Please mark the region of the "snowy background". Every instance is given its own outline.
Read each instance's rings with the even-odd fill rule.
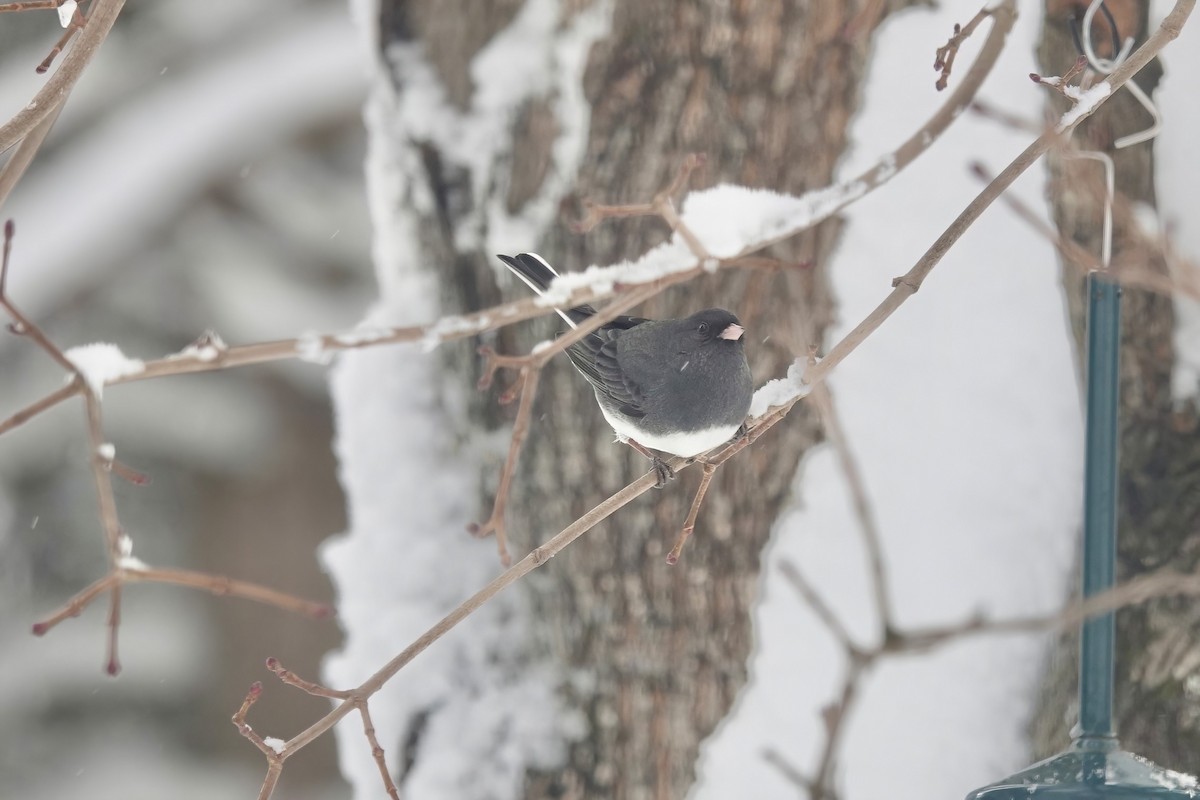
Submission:
[[[18,221],[12,290],[59,342],[118,341],[130,356],[153,356],[178,349],[209,327],[233,343],[348,327],[362,318],[376,293],[370,223],[386,220],[387,185],[364,183],[361,109],[367,86],[366,28],[355,29],[343,4],[273,0],[249,5],[160,0],[130,8],[62,116],[47,150],[3,211]],[[159,797],[168,781],[176,797],[251,797],[262,776],[261,760],[226,721],[267,654],[311,676],[324,652],[329,675],[344,683],[373,669],[495,572],[492,544],[451,535],[461,553],[425,557],[411,541],[355,540],[372,557],[355,559],[345,538],[321,551],[342,582],[351,646],[340,650],[335,633],[242,604],[146,586],[131,591],[122,638],[126,671],[116,682],[102,676],[102,614],[89,613],[36,640],[27,625],[99,574],[101,551],[78,409],[70,404],[0,441],[0,797]],[[833,374],[830,383],[883,535],[900,623],[954,622],[974,612],[1012,614],[1052,608],[1065,598],[1080,514],[1080,400],[1055,260],[1050,248],[998,204],[965,236],[911,301]],[[119,487],[123,518],[147,561],[228,572],[320,599],[330,591],[315,559],[319,541],[346,528],[332,457],[328,388],[319,367],[297,363],[144,384],[106,394],[110,436],[130,463],[156,478],[146,491]],[[829,447],[810,452],[767,550],[750,683],[728,721],[703,749],[694,797],[794,798],[796,793],[760,755],[767,746],[808,767],[821,740],[820,709],[831,700],[841,669],[839,650],[778,574],[780,558],[795,562],[859,636],[874,630],[863,554],[843,481]],[[1026,764],[1023,731],[1043,654],[1038,637],[1011,637],[956,645],[930,656],[894,660],[872,675],[846,740],[841,769],[849,797],[955,797]],[[343,410],[338,448],[355,533],[395,529],[396,487],[416,473],[440,488],[410,512],[424,525],[461,529],[469,514],[457,477],[450,446],[422,416],[438,413],[432,398],[406,391],[429,366],[417,352],[389,348],[345,358],[335,373],[334,394]],[[855,207],[830,271],[839,309],[832,342],[876,304],[980,188],[966,166],[977,159],[998,170],[1029,138],[966,114],[928,155]],[[414,677],[382,700],[393,710],[376,716],[385,748],[404,722],[400,713],[429,706],[466,681],[475,685],[465,702],[444,707],[427,741],[442,753],[409,787],[411,798],[458,797],[439,782],[488,740],[463,734],[516,718],[514,759],[484,765],[500,777],[555,754],[557,737],[573,733],[570,718],[547,724],[534,670],[512,670],[516,653],[477,647],[467,655],[447,640],[413,663]],[[928,56],[973,4],[891,17],[878,32],[865,97],[840,174],[853,176],[897,143],[939,104]],[[1200,164],[1191,154],[1200,121],[1183,77],[1200,73],[1195,21],[1166,54],[1159,187],[1184,253],[1200,254],[1200,233],[1186,226]],[[39,85],[32,69],[57,33],[52,13],[0,16],[0,115],[12,114]],[[1040,7],[1023,1],[1016,30],[982,98],[1035,120],[1043,98],[1028,79]],[[0,340],[0,414],[18,407],[59,380],[41,355],[12,337]],[[327,741],[289,764],[287,797],[347,798]],[[290,691],[255,708],[259,730],[285,736],[321,711]],[[349,779],[367,798],[379,788],[357,725],[346,725],[340,748]],[[386,292],[421,295],[421,284],[389,283],[405,232],[381,228],[372,245]],[[521,640],[521,603],[510,597],[488,612],[506,642]],[[1200,354],[1192,350],[1177,372],[1176,396],[1196,397]],[[1200,343],[1200,312],[1181,303],[1180,345]],[[368,424],[375,418],[415,425],[405,447]],[[1039,209],[1043,173],[1035,168],[1015,190]],[[394,468],[395,483],[371,482],[371,466]],[[404,584],[393,565],[407,565],[426,581]],[[388,613],[355,614],[379,597],[388,599]],[[405,308],[415,320],[435,312],[433,303]],[[452,582],[429,569],[431,562],[455,567]]]

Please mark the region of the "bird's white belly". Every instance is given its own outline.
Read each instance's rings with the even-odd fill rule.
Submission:
[[[626,421],[611,415],[601,405],[601,410],[606,420],[621,439],[632,439],[645,447],[667,453],[689,458],[703,453],[728,441],[738,429],[738,425],[712,427],[699,431],[655,435],[636,430]]]

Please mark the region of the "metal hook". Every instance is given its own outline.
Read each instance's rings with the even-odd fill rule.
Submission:
[[[1073,7],[1068,21],[1073,40],[1078,52],[1085,55],[1092,47],[1090,40],[1090,24],[1089,27],[1089,40],[1086,46],[1081,37],[1081,16],[1077,7]],[[1101,2],[1098,9],[1103,13],[1108,23],[1111,37],[1111,51],[1115,54],[1120,53],[1121,43],[1115,19],[1107,7],[1107,3]]]
[[[1106,75],[1110,73],[1121,63],[1125,60],[1132,51],[1134,43],[1133,37],[1127,37],[1118,48],[1119,34],[1114,18],[1103,0],[1092,0],[1084,14],[1082,24],[1082,36],[1083,52],[1094,70]],[[1106,19],[1109,23],[1114,45],[1113,50],[1115,54],[1112,59],[1103,59],[1096,54],[1092,40],[1092,26],[1096,12],[1102,9]]]
[[[1111,74],[1132,52],[1134,41],[1133,37],[1127,37],[1122,44],[1114,17],[1103,0],[1092,0],[1082,18],[1082,25],[1080,30],[1078,15],[1071,15],[1070,26],[1076,46],[1087,59],[1091,70],[1103,75]],[[1110,265],[1112,252],[1113,205],[1115,193],[1114,165],[1110,155],[1097,151],[1081,151],[1070,156],[1100,161],[1105,172],[1105,197],[1102,226],[1101,263],[1106,270]],[[1124,136],[1114,141],[1113,148],[1120,149],[1151,140],[1158,135],[1162,127],[1161,114],[1153,101],[1137,83],[1131,80],[1124,85],[1152,117],[1152,124],[1144,130]],[[1092,38],[1092,24],[1098,10],[1102,13],[1109,25],[1114,55],[1112,59],[1100,58],[1095,51]]]
[[[1076,46],[1085,56],[1091,69],[1099,74],[1108,75],[1124,62],[1133,49],[1134,37],[1126,37],[1122,43],[1115,19],[1103,0],[1092,0],[1083,15],[1081,25],[1077,14],[1073,14],[1070,21],[1070,27]],[[1143,130],[1117,139],[1113,145],[1114,149],[1122,149],[1129,146],[1151,140],[1157,136],[1161,129],[1161,114],[1152,100],[1133,80],[1124,84],[1153,119],[1151,125]],[[1111,59],[1102,58],[1097,55],[1093,44],[1092,27],[1097,12],[1102,13],[1109,25],[1115,56]]]

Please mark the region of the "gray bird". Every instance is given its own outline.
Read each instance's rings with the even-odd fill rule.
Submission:
[[[690,458],[717,447],[732,438],[746,419],[753,392],[752,378],[743,347],[744,330],[735,316],[727,310],[712,307],[682,319],[656,320],[627,316],[617,317],[565,350],[575,367],[591,384],[601,411],[617,436],[654,461],[661,487],[672,471],[648,449]],[[514,256],[498,255],[511,271],[541,296],[558,273],[542,258],[530,252]],[[596,313],[589,304],[557,311],[572,328]]]

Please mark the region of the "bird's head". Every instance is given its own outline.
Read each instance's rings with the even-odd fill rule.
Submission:
[[[718,343],[741,346],[744,329],[735,315],[725,309],[713,308],[696,313],[684,321],[699,344]]]

